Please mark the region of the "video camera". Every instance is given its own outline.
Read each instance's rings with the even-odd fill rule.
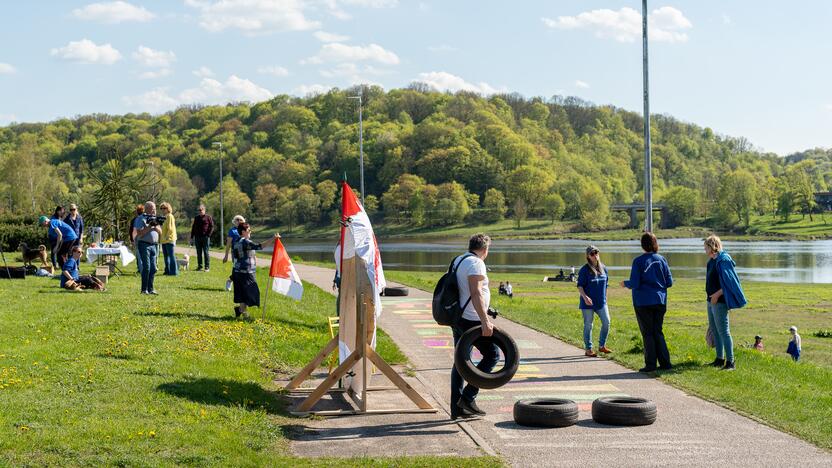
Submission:
[[[166,220],[166,217],[162,216],[148,215],[144,215],[145,219],[146,222],[148,226],[153,227],[162,225]]]
[[[487,315],[488,315],[495,319],[499,315],[499,311],[497,309],[490,307],[487,310]]]

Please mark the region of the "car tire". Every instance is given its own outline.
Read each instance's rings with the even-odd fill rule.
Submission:
[[[572,400],[553,398],[534,398],[520,400],[515,403],[513,410],[514,421],[518,424],[523,426],[540,427],[566,427],[574,425],[579,420],[579,410],[577,404]]]
[[[634,426],[649,425],[654,423],[657,417],[657,409],[655,403],[646,399],[634,397],[617,397],[604,397],[596,399],[592,405],[592,416],[594,421],[602,424],[620,426]]]
[[[491,337],[482,337],[482,330],[480,326],[470,328],[464,333],[456,346],[454,364],[457,370],[466,382],[481,389],[493,389],[503,386],[511,380],[519,367],[519,351],[515,342],[510,336],[495,326]],[[504,357],[504,366],[498,372],[485,373],[478,369],[471,359],[471,354],[474,344],[479,340],[491,340],[500,348]]]
[[[409,292],[408,288],[404,287],[385,287],[382,292],[382,295],[386,297],[403,296],[408,296]]]

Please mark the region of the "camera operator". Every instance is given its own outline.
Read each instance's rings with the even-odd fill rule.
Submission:
[[[133,227],[136,231],[136,238],[138,246],[137,250],[141,259],[141,282],[142,294],[149,294],[156,295],[158,294],[153,285],[155,274],[157,270],[156,262],[157,261],[159,241],[162,229],[160,220],[156,215],[156,208],[155,203],[149,201],[145,203],[143,215],[136,218]]]

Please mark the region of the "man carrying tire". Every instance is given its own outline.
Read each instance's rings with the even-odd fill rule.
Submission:
[[[469,240],[468,253],[458,257],[454,261],[459,292],[459,303],[464,304],[462,317],[452,329],[455,347],[462,336],[469,328],[482,327],[482,337],[491,337],[493,332],[493,325],[487,313],[490,302],[489,282],[484,261],[488,255],[491,240],[486,234],[475,234]],[[479,388],[465,382],[454,365],[451,372],[451,419],[480,417],[486,414],[475,403]],[[493,370],[499,359],[499,349],[492,340],[481,340],[474,344],[483,357],[476,367],[487,374]]]

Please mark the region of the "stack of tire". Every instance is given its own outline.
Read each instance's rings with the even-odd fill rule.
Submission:
[[[637,426],[654,424],[657,416],[656,404],[643,398],[614,396],[598,398],[592,403],[592,417],[595,422],[606,425],[625,426]],[[577,404],[572,400],[548,398],[518,400],[514,406],[513,412],[514,420],[518,425],[537,427],[565,427],[573,425],[578,422],[579,412]]]

